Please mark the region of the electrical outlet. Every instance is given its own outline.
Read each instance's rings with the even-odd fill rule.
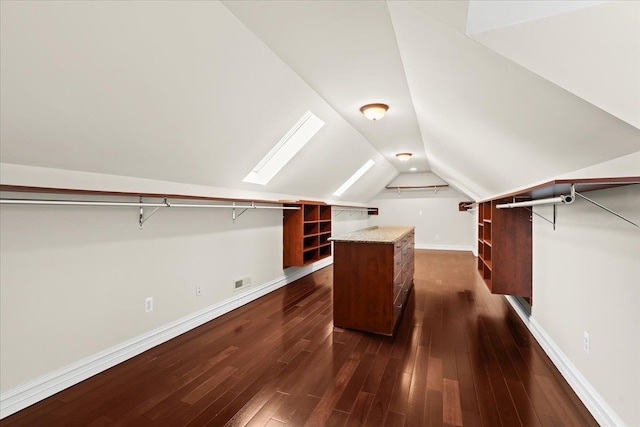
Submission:
[[[583,349],[588,355],[590,351],[590,337],[588,332],[584,330],[583,335]]]
[[[145,299],[145,312],[147,313],[153,311],[153,297],[149,297]]]
[[[195,287],[195,295],[197,296],[201,296],[202,294],[202,288],[201,284],[196,284]]]

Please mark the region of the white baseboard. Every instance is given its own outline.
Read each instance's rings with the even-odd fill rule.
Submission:
[[[80,382],[156,346],[248,303],[290,283],[315,271],[332,264],[333,258],[329,257],[311,265],[296,269],[281,277],[259,286],[249,289],[242,293],[144,334],[36,379],[15,389],[0,393],[0,419],[1,419]]]
[[[506,298],[548,356],[577,395],[599,424],[603,427],[627,427],[625,423],[599,394],[569,359],[561,350],[536,320],[528,315],[515,297],[506,295]]]
[[[463,245],[441,245],[425,244],[421,244],[415,243],[415,249],[419,249],[440,250],[463,251],[472,251],[472,247]]]

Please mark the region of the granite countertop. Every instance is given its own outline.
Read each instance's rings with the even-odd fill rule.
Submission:
[[[393,244],[402,239],[406,235],[414,230],[415,226],[374,226],[337,236],[331,237],[329,241],[341,242],[384,243]]]

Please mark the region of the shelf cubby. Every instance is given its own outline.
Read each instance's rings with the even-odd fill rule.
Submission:
[[[322,233],[331,232],[331,221],[321,221],[319,224],[319,232]]]
[[[303,202],[286,205],[293,207],[298,207],[298,210],[285,210],[283,216],[283,267],[298,266],[303,266],[327,257],[331,255],[331,243],[327,241],[331,235],[331,206],[316,202]]]
[[[486,242],[491,242],[492,228],[492,223],[490,222],[485,222],[484,226],[483,227],[483,240]]]
[[[328,206],[320,206],[319,209],[319,219],[325,221],[330,221],[331,219],[331,215],[332,211],[330,206],[326,205]]]
[[[331,255],[331,245],[329,242],[328,244],[323,246],[319,247],[318,251],[319,255],[319,258],[323,258]]]
[[[319,232],[319,224],[316,222],[313,222],[309,223],[304,223],[304,230],[303,232],[305,236],[311,235],[320,233]]]
[[[318,246],[318,237],[319,236],[315,235],[314,236],[304,237],[303,243],[303,247],[305,250],[309,248],[313,248]]]
[[[305,250],[303,254],[303,264],[305,265],[315,261],[319,259],[318,250],[319,249],[315,248],[310,250]]]
[[[306,205],[302,205],[302,207],[304,214],[304,220],[305,222],[310,221],[318,221],[319,217],[319,210],[318,205],[314,205],[304,204]]]

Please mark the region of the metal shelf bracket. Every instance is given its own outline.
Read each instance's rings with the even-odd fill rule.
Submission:
[[[144,223],[150,219],[162,206],[158,206],[153,209],[145,218],[144,214],[143,199],[141,196],[139,199],[140,205],[139,216],[139,227],[141,231],[143,228]],[[170,207],[171,206],[169,202],[168,203],[167,198],[164,198],[163,202],[166,207]]]
[[[576,195],[589,202],[600,208],[633,225],[638,228],[640,228],[640,226],[634,222],[610,209],[599,203],[576,191],[575,194]]]
[[[350,216],[352,216],[357,213],[359,213],[362,215],[369,214],[369,212],[374,211],[373,209],[365,207],[359,208],[345,208],[339,209],[334,207],[333,209],[335,212],[334,217],[338,216],[342,213],[346,211],[350,212]]]
[[[243,209],[238,213],[236,213],[236,203],[234,202],[231,204],[233,205],[232,212],[232,220],[235,224],[235,220],[238,218],[249,209],[256,209],[255,202],[251,202],[251,205],[247,207],[243,207]]]
[[[556,220],[557,206],[555,203],[553,206],[553,220],[550,220],[542,215],[541,215],[537,213],[531,208],[526,208],[528,211],[544,220],[549,223],[552,224],[554,232],[556,229]]]

